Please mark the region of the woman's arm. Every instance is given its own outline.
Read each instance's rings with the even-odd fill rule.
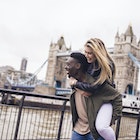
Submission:
[[[83,82],[81,82],[77,81],[75,85],[72,85],[75,87],[80,89],[91,93],[91,94],[95,92],[94,91],[99,89],[99,87],[100,89],[102,85],[93,85],[89,83]]]
[[[84,91],[89,92],[91,93],[89,94],[93,94],[95,90],[99,89],[99,87],[100,89],[103,84],[101,85],[95,85],[85,82],[80,82],[75,79],[72,77],[69,79],[69,83],[72,87],[77,88]]]

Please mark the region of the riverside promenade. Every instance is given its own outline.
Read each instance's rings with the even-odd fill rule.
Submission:
[[[68,97],[52,96],[51,96],[28,92],[24,92],[5,89],[0,89],[1,100],[0,107],[0,139],[3,140],[59,140],[70,140],[72,128],[71,116],[70,112],[69,99]],[[128,108],[124,107],[123,115],[120,119],[114,126],[112,126],[115,132],[116,132],[116,136],[117,140],[139,140],[140,138],[140,131],[139,127],[140,121],[140,112],[139,114],[140,109],[138,108]],[[2,100],[3,95],[5,95],[5,94],[14,96],[19,100],[13,100],[13,102],[7,102],[6,104],[6,100]],[[134,111],[136,113],[127,113],[126,110],[127,109]]]

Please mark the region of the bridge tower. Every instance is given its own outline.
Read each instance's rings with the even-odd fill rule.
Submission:
[[[61,53],[66,53],[71,50],[71,47],[68,48],[65,43],[64,37],[62,35],[57,42],[58,43],[52,43],[51,41],[48,57],[48,61],[47,70],[46,74],[45,83],[49,85],[48,86],[52,87],[61,88],[65,88],[66,86],[66,80],[67,78],[65,69],[64,69],[66,57],[62,57],[57,55]]]
[[[114,59],[116,66],[117,70],[116,71],[116,76],[115,80],[116,86],[121,93],[131,94],[135,95],[137,94],[138,78],[139,69],[138,67],[131,58],[128,54],[131,53],[140,63],[140,39],[137,43],[137,39],[133,32],[132,26],[130,25],[129,25],[125,33],[122,33],[120,36],[118,31],[116,34],[115,39],[114,50],[112,56]]]

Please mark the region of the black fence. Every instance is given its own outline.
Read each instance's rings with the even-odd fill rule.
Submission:
[[[4,89],[0,89],[1,98],[0,109],[0,139],[3,140],[25,140],[23,139],[30,140],[69,140],[71,136],[72,126],[70,110],[69,102],[69,98],[67,97],[56,96],[44,95],[35,93]],[[125,106],[125,109],[129,109],[129,111],[125,111],[123,112],[123,116],[119,119],[113,127],[114,131],[116,132],[116,136],[118,140],[136,140],[140,139],[139,133],[140,133],[139,125],[140,121],[140,116],[139,109],[137,108],[126,108]],[[135,113],[127,113],[130,111],[135,111]]]

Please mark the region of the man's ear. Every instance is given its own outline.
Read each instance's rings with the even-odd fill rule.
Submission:
[[[76,66],[77,69],[80,69],[81,65],[80,63],[77,63]]]

